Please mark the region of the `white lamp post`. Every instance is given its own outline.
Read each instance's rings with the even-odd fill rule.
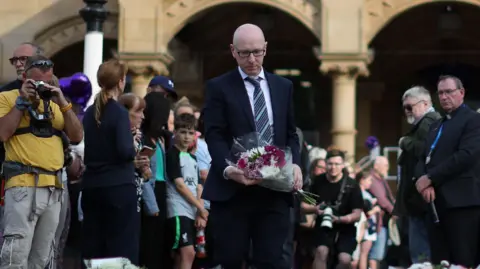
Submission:
[[[96,95],[100,90],[97,79],[97,71],[103,60],[103,24],[109,13],[104,6],[108,0],[84,0],[86,6],[78,12],[86,23],[86,34],[84,44],[84,69],[83,71],[87,76],[91,82],[92,86],[92,96],[86,106],[90,106],[93,102]]]

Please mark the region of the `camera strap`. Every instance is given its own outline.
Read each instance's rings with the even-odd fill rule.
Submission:
[[[42,138],[46,138],[54,136],[62,137],[62,131],[53,128],[51,121],[51,113],[49,107],[49,100],[43,100],[44,112],[41,114],[38,113],[31,108],[29,109],[30,123],[27,127],[18,128],[13,135],[13,136],[26,134],[30,133],[38,137]]]
[[[343,180],[342,178],[342,183],[339,194],[338,193],[337,199],[334,206],[337,207],[339,207],[342,201],[345,191],[347,181],[348,177],[344,176]],[[338,208],[337,209],[338,211]]]

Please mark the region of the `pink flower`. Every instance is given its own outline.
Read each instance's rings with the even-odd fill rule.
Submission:
[[[242,158],[238,160],[237,164],[238,168],[243,170],[244,169],[246,168],[248,164],[248,160],[244,158]]]
[[[243,171],[244,171],[246,177],[251,178],[261,178],[261,170],[266,167],[276,167],[282,169],[286,164],[285,156],[285,152],[279,148],[275,146],[270,145],[264,147],[262,151],[258,151],[254,158],[249,156],[246,152],[242,153],[237,163],[237,167]],[[260,152],[264,153],[260,156]]]

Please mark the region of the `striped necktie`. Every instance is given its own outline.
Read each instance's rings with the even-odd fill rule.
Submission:
[[[260,84],[261,78],[255,79],[246,76],[245,80],[252,84],[254,87],[254,118],[256,129],[262,139],[269,143],[273,143],[273,135],[272,128],[269,122],[269,120],[266,103]]]

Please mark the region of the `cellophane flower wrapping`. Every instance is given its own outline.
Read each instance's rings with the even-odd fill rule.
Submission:
[[[292,157],[290,148],[281,148],[270,144],[260,137],[259,133],[250,133],[234,140],[230,156],[231,159],[226,160],[228,164],[242,170],[247,178],[254,179],[263,179],[258,185],[272,190],[282,192],[292,192],[294,189],[294,179]]]

